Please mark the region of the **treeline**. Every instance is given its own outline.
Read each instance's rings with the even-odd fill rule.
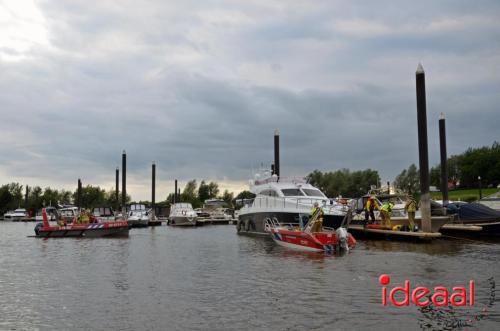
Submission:
[[[49,187],[42,189],[40,186],[28,187],[28,193],[26,197],[26,187],[18,183],[11,183],[0,186],[0,214],[3,214],[9,210],[15,209],[20,207],[28,210],[35,211],[43,207],[71,204],[75,204],[77,200],[77,191],[72,192],[64,189],[54,189]],[[82,187],[81,200],[82,206],[86,208],[91,208],[101,206],[109,206],[114,207],[117,205],[115,191],[111,189],[107,191],[97,186],[88,185]],[[131,197],[127,195],[127,202],[131,201]],[[121,192],[118,198],[121,199]]]
[[[180,195],[180,202],[188,202],[192,204],[193,208],[197,208],[202,207],[205,200],[212,199],[220,199],[224,200],[226,207],[234,207],[234,193],[230,192],[226,189],[221,195],[220,193],[219,185],[215,182],[205,182],[203,179],[198,187],[197,182],[195,179],[188,181]],[[172,203],[174,200],[174,195],[172,192],[167,198],[168,203]]]
[[[378,171],[370,169],[355,171],[351,171],[348,169],[343,169],[331,172],[322,172],[318,170],[315,170],[307,176],[310,183],[318,188],[329,197],[333,198],[338,196],[351,197],[358,197],[364,195],[370,190],[372,186],[380,186],[380,178]]]
[[[451,182],[453,187],[468,188],[476,188],[480,185],[478,177],[481,177],[481,182],[483,187],[495,187],[500,184],[500,146],[498,142],[494,142],[491,147],[470,148],[462,154],[452,156],[447,159],[448,181]],[[420,180],[419,171],[413,163],[409,168],[402,171],[395,179],[394,183],[396,187],[406,192],[415,193],[419,190]],[[430,185],[440,189],[441,187],[441,172],[440,163],[430,169]]]

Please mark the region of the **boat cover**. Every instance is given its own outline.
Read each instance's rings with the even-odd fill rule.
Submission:
[[[467,204],[463,204],[459,205],[458,212],[458,216],[461,221],[471,220],[486,221],[500,221],[500,212],[478,203],[469,203]]]

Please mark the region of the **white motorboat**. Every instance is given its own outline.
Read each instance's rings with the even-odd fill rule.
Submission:
[[[147,210],[145,205],[143,204],[134,204],[130,205],[129,210],[127,216],[127,220],[130,227],[147,227],[150,219],[150,210]]]
[[[78,207],[70,205],[66,205],[62,207],[61,207],[58,212],[59,215],[59,219],[61,219],[68,224],[71,223],[79,216]]]
[[[303,228],[309,219],[311,211],[315,204],[322,208],[323,212],[323,225],[328,228],[336,229],[341,226],[347,211],[347,207],[333,200],[327,198],[319,189],[308,183],[306,179],[302,178],[295,178],[279,177],[276,175],[271,175],[271,171],[265,170],[261,170],[261,174],[256,174],[255,179],[250,181],[250,191],[257,196],[253,199],[246,199],[244,205],[239,211],[237,229],[239,234],[265,235],[269,235],[271,227],[285,225],[291,225]]]
[[[92,215],[101,221],[106,221],[104,222],[110,221],[114,221],[115,219],[115,215],[113,209],[110,207],[94,207],[92,211]]]
[[[56,208],[51,206],[47,207],[45,207],[46,213],[49,221],[56,221],[58,218],[58,212]],[[41,210],[39,211],[38,211],[35,217],[35,221],[43,222],[42,210]]]
[[[23,208],[19,208],[12,211],[8,211],[8,212],[4,214],[4,220],[14,221],[18,221],[23,220],[28,218],[29,216],[28,212]]]
[[[195,226],[197,221],[197,214],[190,203],[177,203],[172,205],[168,219],[168,225],[183,226]]]

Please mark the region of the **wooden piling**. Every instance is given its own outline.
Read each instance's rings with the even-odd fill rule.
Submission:
[[[420,207],[422,218],[422,230],[425,232],[431,232],[431,214],[430,203],[429,180],[428,152],[427,129],[426,104],[425,77],[425,73],[421,64],[419,64],[416,71],[416,93],[417,111],[419,154],[420,186],[421,194]]]
[[[448,192],[448,181],[447,158],[446,134],[445,122],[445,118],[444,113],[441,113],[439,121],[440,150],[441,168],[441,190],[442,194],[443,206],[447,205],[449,201]]]
[[[126,212],[126,152],[127,151],[123,150],[122,157],[122,212],[124,216]]]
[[[78,179],[77,194],[77,206],[79,210],[82,208],[81,198],[82,194],[82,186],[81,179]]]
[[[280,174],[280,154],[279,147],[280,149],[279,142],[279,131],[280,130],[276,129],[274,135],[274,174],[276,174],[279,178]]]
[[[151,204],[151,208],[153,212],[153,217],[155,213],[155,184],[156,170],[156,166],[154,161],[153,160],[152,167],[152,191]]]
[[[116,202],[115,203],[115,210],[118,211],[120,207],[119,194],[119,167],[116,167],[115,176],[115,197]]]
[[[176,178],[175,180],[174,187],[174,203],[177,203],[178,200],[177,195],[177,187],[178,183]]]

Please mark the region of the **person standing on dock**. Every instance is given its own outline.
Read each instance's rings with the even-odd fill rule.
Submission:
[[[417,202],[412,198],[414,197],[408,196],[405,205],[405,210],[407,213],[409,222],[410,230],[411,231],[415,231],[415,215],[417,207]]]
[[[391,221],[390,217],[392,210],[394,206],[390,201],[385,201],[380,208],[380,213],[382,220],[382,224],[385,228],[390,229],[391,229]]]
[[[374,210],[379,210],[379,206],[377,202],[373,196],[369,196],[365,205],[365,223],[368,224],[370,217],[373,224],[374,222],[375,224],[375,219]]]

